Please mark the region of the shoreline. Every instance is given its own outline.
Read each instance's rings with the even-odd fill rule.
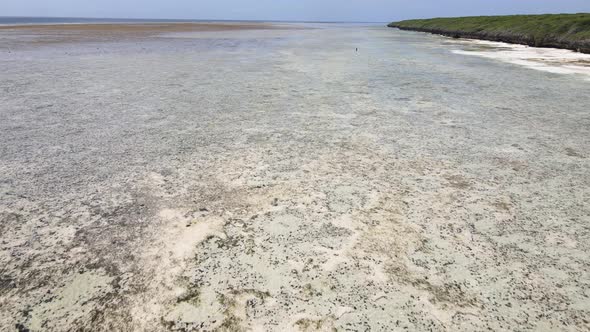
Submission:
[[[387,26],[391,28],[396,28],[403,31],[414,31],[435,34],[460,39],[469,39],[508,43],[540,48],[551,48],[571,50],[579,53],[590,54],[590,45],[586,45],[587,43],[562,42],[551,40],[547,42],[543,41],[528,40],[520,36],[498,35],[492,35],[485,32],[475,33],[470,33],[459,31],[438,29],[420,28],[413,28],[398,26],[400,25],[391,24]]]
[[[590,14],[580,13],[577,14],[514,15],[510,16],[485,16],[441,18],[407,20],[389,23],[387,27],[396,28],[402,30],[424,32],[456,38],[475,39],[524,45],[533,47],[567,49],[582,53],[590,53]]]
[[[532,69],[558,74],[571,74],[584,75],[586,81],[590,81],[590,54],[578,53],[567,49],[530,47],[525,45],[497,42],[474,39],[461,39],[456,41],[457,45],[463,45],[462,49],[454,49],[450,51],[455,54],[481,57],[500,61]]]

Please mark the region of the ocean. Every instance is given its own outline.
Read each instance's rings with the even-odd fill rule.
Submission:
[[[96,23],[179,23],[202,22],[268,22],[287,23],[292,21],[262,20],[230,20],[208,19],[160,19],[138,18],[87,18],[65,17],[8,17],[0,16],[0,25],[47,24],[73,24]],[[380,24],[385,25],[384,22],[321,22],[311,21],[308,23],[335,23],[358,24]],[[306,23],[304,22],[291,22],[294,23]]]

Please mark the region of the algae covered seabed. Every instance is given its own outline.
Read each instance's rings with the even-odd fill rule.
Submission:
[[[10,49],[0,51],[0,330],[222,330],[286,330],[463,331],[486,330],[582,330],[590,328],[590,188],[590,114],[588,110],[590,84],[582,74],[557,74],[464,53],[474,47],[447,38],[374,26],[342,25],[291,25],[275,28],[145,33],[124,37],[67,30],[48,43],[31,30],[0,32]]]

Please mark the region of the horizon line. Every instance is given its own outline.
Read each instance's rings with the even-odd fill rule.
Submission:
[[[157,21],[166,21],[203,22],[265,22],[274,23],[272,22],[281,23],[389,23],[389,21],[348,21],[344,20],[340,21],[336,20],[333,21],[329,20],[299,20],[255,19],[209,19],[195,18],[191,19],[181,18],[142,18],[120,17],[101,17],[69,16],[23,16],[19,15],[13,16],[8,16],[0,15],[0,18],[37,18],[41,19],[45,18],[54,19],[76,19],[93,20],[91,19],[100,20],[140,20],[149,23],[150,20]]]

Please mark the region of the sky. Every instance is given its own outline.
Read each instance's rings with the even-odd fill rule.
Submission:
[[[0,0],[0,16],[40,16],[65,17],[138,18],[205,19],[255,20],[312,21],[335,21],[386,22],[404,19],[433,17],[487,15],[590,12],[590,0],[212,0],[45,0]]]

